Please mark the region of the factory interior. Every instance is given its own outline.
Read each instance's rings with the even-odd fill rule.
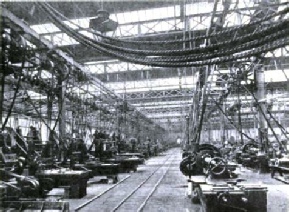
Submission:
[[[0,105],[0,211],[23,211],[162,212],[289,212],[289,0],[127,0],[43,1],[0,1],[1,22]]]

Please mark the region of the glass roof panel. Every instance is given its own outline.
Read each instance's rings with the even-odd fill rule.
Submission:
[[[58,32],[60,31],[59,28],[57,28],[54,24],[50,23],[46,23],[48,24],[34,25],[33,25],[30,27],[38,33],[38,34],[42,34],[49,33]]]

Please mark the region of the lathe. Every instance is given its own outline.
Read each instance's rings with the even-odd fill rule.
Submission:
[[[208,183],[204,184],[200,184],[200,186],[197,190],[201,203],[203,209],[207,212],[237,212],[241,211],[248,212],[267,212],[267,188],[261,185],[237,184],[241,181],[230,182],[230,181],[224,184],[210,184]]]
[[[30,198],[29,201],[33,198],[44,198],[48,192],[59,185],[55,181],[54,176],[56,176],[52,174],[46,169],[57,166],[54,160],[47,167],[47,160],[40,157],[40,154],[33,149],[29,149],[29,144],[28,147],[28,151],[25,151],[25,146],[18,143],[17,139],[15,141],[17,148],[8,148],[12,150],[9,152],[3,153],[1,147],[1,167],[2,167],[0,171],[2,183],[3,184],[8,187],[7,191],[9,198],[4,201],[20,201],[20,198],[24,197],[26,198]],[[8,137],[12,138],[18,135],[18,139],[23,140],[22,144],[26,143],[23,137],[10,130],[10,133]],[[86,194],[86,184],[82,183],[81,189],[81,195]],[[22,156],[17,157],[17,152],[18,154],[20,150]],[[72,178],[73,183],[79,185],[79,183],[75,183],[75,178]],[[18,150],[16,153],[11,152],[15,149]],[[64,177],[60,175],[58,180],[60,180]],[[76,192],[70,192],[73,193],[78,193]],[[66,173],[64,175],[68,176]],[[44,207],[48,207],[47,205]]]
[[[120,168],[120,172],[124,172],[137,171],[137,169],[138,165],[143,163],[144,159],[142,159],[138,157],[134,156],[120,155],[116,155],[112,158],[104,160],[106,161],[104,162],[110,163],[114,163],[119,164]]]
[[[87,188],[87,182],[89,178],[89,172],[87,171],[76,170],[72,170],[64,168],[60,168],[58,169],[42,170],[36,173],[36,176],[39,180],[40,184],[47,179],[52,179],[53,181],[53,186],[54,188],[61,187],[59,188],[64,188],[66,193],[65,196],[69,198],[81,198],[87,194],[86,192]]]
[[[30,198],[31,194],[33,197],[43,197],[46,193],[52,189],[49,179],[46,179],[39,183],[38,179],[31,175],[27,176],[38,166],[40,161],[34,156],[36,155],[30,155],[25,151],[25,147],[23,147],[16,140],[15,142],[16,144],[10,148],[8,152],[3,152],[2,150],[3,146],[0,147],[1,161],[0,160],[1,168],[0,172],[1,176],[0,180],[1,179],[4,184],[14,185],[15,189],[16,187],[26,194],[24,195]],[[13,130],[10,130],[5,139],[12,140],[13,138]],[[16,149],[20,150],[22,156],[18,156],[17,154],[12,151]],[[28,170],[24,175],[24,170]],[[29,192],[31,188],[34,192]],[[11,179],[15,179],[12,183]],[[18,148],[12,148],[16,146]],[[10,191],[13,193],[13,190]],[[3,142],[6,143],[8,142]]]
[[[19,175],[7,170],[2,168],[0,171],[0,179],[1,177],[0,186],[0,211],[20,211],[25,210],[34,211],[44,210],[65,211],[69,211],[69,203],[65,201],[51,200],[47,201],[41,198],[45,190],[49,192],[50,188],[45,188],[52,182],[46,181],[49,179],[45,179],[41,182],[34,177],[30,176]]]
[[[89,160],[82,164],[75,164],[74,167],[75,170],[82,170],[86,169],[90,171],[89,174],[90,177],[99,176],[103,176],[107,177],[108,181],[111,178],[113,183],[117,183],[118,181],[118,175],[120,171],[120,165],[115,163],[106,163],[100,162],[96,160]]]
[[[186,155],[180,164],[180,169],[182,173],[186,176],[205,175],[210,175],[216,178],[231,178],[235,176],[233,172],[236,169],[237,165],[222,158],[220,150],[212,145],[208,144],[203,144],[198,147],[196,151],[182,155]]]
[[[285,157],[281,158],[277,158],[271,159],[270,158],[269,165],[271,172],[271,177],[283,182],[287,184],[289,184],[289,174],[288,176],[289,170],[289,158]],[[280,175],[275,177],[275,173],[278,172],[279,174]]]
[[[62,166],[69,167],[74,170],[80,170],[89,172],[89,177],[100,176],[106,176],[108,180],[109,179],[112,179],[113,184],[114,183],[118,182],[118,175],[120,171],[119,170],[120,165],[116,163],[108,163],[100,160],[103,158],[96,158],[90,154],[83,142],[79,141],[77,141],[71,144],[68,150],[68,158],[67,162],[69,162],[69,164],[62,164]],[[102,152],[97,152],[101,154],[95,154],[98,156],[103,156]]]
[[[190,196],[193,203],[201,203],[202,205],[203,211],[211,212],[238,211],[266,211],[267,205],[267,191],[266,187],[259,185],[255,185],[237,184],[244,180],[236,179],[238,175],[234,172],[238,166],[237,164],[228,161],[223,158],[219,149],[209,144],[202,144],[196,148],[191,153],[187,153],[180,164],[180,170],[184,175],[189,177],[188,182],[188,195]]]
[[[260,152],[260,149],[256,143],[250,143],[252,142],[245,144],[236,152],[235,158],[237,162],[238,163],[243,165],[244,166],[252,168],[258,168],[259,162],[258,152]]]
[[[98,166],[98,168],[102,170],[100,170],[95,172],[95,173],[100,172],[101,174],[104,170],[105,172],[109,171],[110,166],[114,169],[109,172],[113,173],[117,170],[120,172],[125,172],[136,171],[139,164],[145,163],[144,162],[144,158],[140,156],[143,154],[132,155],[131,153],[118,153],[117,155],[116,146],[117,146],[115,141],[111,140],[103,139],[98,139],[99,145],[100,143],[100,148],[98,154],[100,156],[99,160],[105,164],[101,166],[97,165],[99,164],[93,165],[90,163],[85,165],[86,168],[95,168],[92,166]],[[117,164],[117,169],[115,169],[115,164]],[[106,167],[105,168],[106,165],[110,165]]]

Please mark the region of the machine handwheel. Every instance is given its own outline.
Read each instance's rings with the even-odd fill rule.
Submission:
[[[226,164],[224,160],[225,159],[223,159],[219,157],[215,157],[214,159],[213,157],[209,164],[209,168],[211,173],[215,175],[219,175],[223,174],[226,170]]]

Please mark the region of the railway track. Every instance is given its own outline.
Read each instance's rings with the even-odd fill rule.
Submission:
[[[173,150],[169,152],[169,153],[160,164],[151,166],[156,168],[152,170],[147,171],[147,173],[135,173],[132,175],[127,177],[118,183],[109,188],[98,195],[94,197],[77,207],[74,211],[138,211],[142,211],[148,203],[150,198],[154,193],[166,175],[174,160],[176,155]],[[126,182],[129,177],[129,186]]]

